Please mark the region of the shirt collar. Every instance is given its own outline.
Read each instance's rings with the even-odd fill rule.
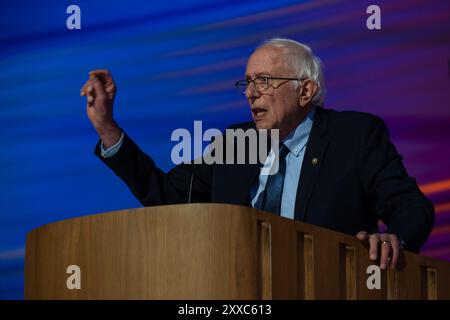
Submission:
[[[302,149],[304,148],[307,142],[313,123],[315,112],[315,107],[313,107],[306,117],[283,141],[283,142],[293,154],[297,157]]]

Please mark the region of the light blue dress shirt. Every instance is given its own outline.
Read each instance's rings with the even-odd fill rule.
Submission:
[[[286,170],[283,185],[283,190],[281,204],[281,210],[280,215],[284,217],[294,219],[294,214],[297,190],[299,182],[301,169],[305,152],[306,146],[311,130],[315,113],[315,108],[313,108],[305,118],[283,141],[283,142],[289,150],[289,152],[286,157]],[[252,207],[254,207],[257,200],[260,194],[265,188],[268,177],[268,175],[260,173],[258,182],[253,187],[250,194]],[[275,156],[273,150],[271,150],[263,167],[271,168],[274,162]],[[270,172],[268,169],[266,172]]]

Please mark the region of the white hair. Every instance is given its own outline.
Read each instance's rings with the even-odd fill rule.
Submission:
[[[273,38],[264,42],[256,48],[256,50],[266,46],[271,46],[283,49],[286,57],[286,63],[295,70],[299,79],[307,78],[313,81],[317,84],[318,88],[311,101],[313,105],[323,106],[326,92],[323,70],[324,67],[322,61],[316,56],[314,54],[310,47],[294,40],[282,38]],[[296,87],[299,85],[299,82],[294,82]]]

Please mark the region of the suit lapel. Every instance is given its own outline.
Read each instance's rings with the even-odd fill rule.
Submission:
[[[253,164],[251,165],[242,165],[238,168],[237,172],[237,176],[235,177],[234,190],[233,192],[235,193],[236,199],[239,199],[239,203],[247,205],[250,204],[251,199],[250,198],[250,191],[254,183],[259,175],[261,166],[258,164]]]
[[[312,192],[320,172],[321,166],[324,159],[329,142],[325,134],[327,129],[328,121],[328,116],[322,108],[316,108],[316,113],[312,129],[308,140],[302,165],[299,183],[297,191],[295,207],[295,219],[301,221],[305,219],[306,212]]]
[[[230,186],[227,190],[226,201],[245,205],[249,205],[251,200],[250,197],[250,191],[257,178],[259,177],[260,170],[263,164],[259,163],[259,156],[256,164],[249,164],[249,146],[247,141],[246,146],[246,164],[240,164],[228,165],[222,166],[225,170],[223,177],[226,185]],[[256,129],[253,122],[249,127],[243,130],[252,130]],[[258,149],[260,136],[257,135],[258,142],[257,143]],[[270,149],[270,143],[267,148],[267,154]],[[259,150],[257,150],[257,155],[259,155]],[[237,154],[237,150],[235,150],[235,155]]]

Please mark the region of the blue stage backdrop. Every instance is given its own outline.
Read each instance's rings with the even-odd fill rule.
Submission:
[[[123,183],[92,154],[98,138],[85,114],[85,99],[78,94],[91,69],[106,68],[111,69],[118,86],[115,116],[122,127],[165,170],[172,167],[170,155],[175,142],[170,141],[171,132],[177,128],[193,129],[193,120],[202,120],[204,128],[213,127],[221,129],[232,123],[249,120],[251,116],[245,99],[234,91],[234,82],[243,77],[247,58],[262,40],[276,36],[292,38],[310,45],[324,61],[328,91],[326,108],[371,112],[381,116],[389,125],[392,139],[404,157],[404,164],[436,207],[436,226],[423,251],[425,255],[450,260],[450,134],[449,45],[450,33],[448,0],[373,1],[335,0],[322,1],[200,0],[156,1],[114,0],[80,1],[4,1],[0,6],[0,169],[0,299],[23,298],[24,245],[27,232],[44,224],[77,216],[140,206]],[[81,9],[81,30],[68,30],[66,7],[76,3]],[[366,8],[375,3],[381,8],[381,30],[368,30]]]

